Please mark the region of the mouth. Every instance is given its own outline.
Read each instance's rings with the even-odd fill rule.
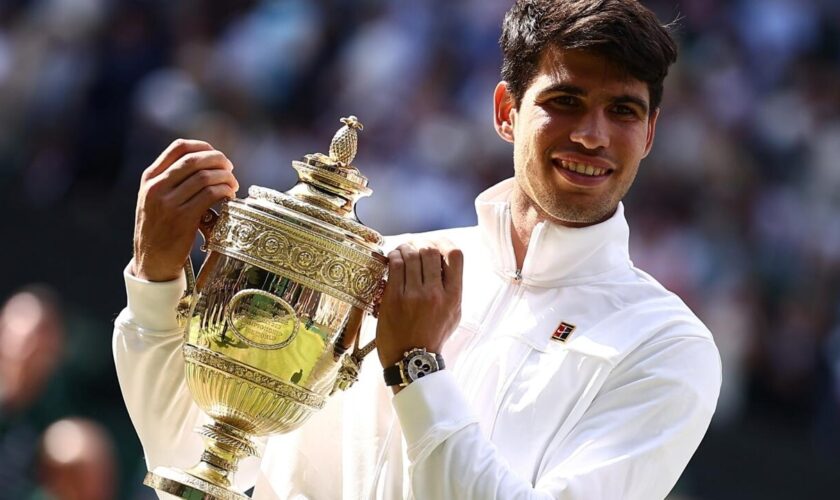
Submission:
[[[615,170],[604,166],[597,166],[591,163],[554,158],[551,162],[559,172],[565,178],[570,182],[579,186],[590,187],[598,185],[605,181]]]

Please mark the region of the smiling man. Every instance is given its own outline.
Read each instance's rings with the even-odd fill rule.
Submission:
[[[495,127],[501,138],[512,143],[514,177],[487,190],[476,199],[478,226],[389,239],[389,279],[375,332],[382,371],[366,365],[356,387],[334,398],[299,431],[269,439],[261,464],[255,464],[256,498],[367,499],[655,499],[667,496],[699,444],[712,418],[720,386],[720,360],[710,333],[681,300],[631,264],[628,252],[628,228],[621,203],[653,143],[665,75],[676,57],[675,43],[653,14],[634,0],[519,0],[506,15],[501,42],[504,58],[503,79],[494,92]],[[189,430],[200,416],[184,384],[175,306],[184,284],[179,272],[203,210],[237,188],[230,162],[206,143],[183,140],[170,147],[147,171],[140,185],[134,260],[125,273],[130,304],[116,321],[114,348],[120,382],[150,468],[161,464],[188,467],[201,450],[200,439]],[[241,474],[246,487],[253,475]]]
[[[659,109],[649,107],[648,86],[628,74],[609,59],[593,50],[563,50],[548,48],[540,57],[536,72],[524,94],[518,97],[512,84],[503,81],[497,85],[495,96],[496,124],[499,136],[514,144],[515,190],[514,206],[520,209],[535,208],[539,216],[570,227],[581,227],[604,221],[612,215],[634,180],[641,159],[648,154],[652,145]]]

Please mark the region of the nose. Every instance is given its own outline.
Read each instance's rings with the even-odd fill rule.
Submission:
[[[609,143],[608,124],[606,118],[601,113],[593,111],[582,115],[575,125],[570,134],[571,141],[580,144],[586,149],[595,150],[608,147]]]

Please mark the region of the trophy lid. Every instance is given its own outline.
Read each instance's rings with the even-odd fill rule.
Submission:
[[[359,222],[355,212],[355,205],[358,200],[373,193],[368,186],[368,180],[352,163],[356,155],[358,142],[358,132],[364,127],[353,115],[340,119],[344,125],[334,135],[329,148],[329,154],[315,153],[306,155],[300,160],[291,162],[298,175],[298,182],[289,191],[281,192],[258,186],[250,186],[249,197],[242,201],[248,205],[287,219],[290,214],[308,226],[315,224],[320,228],[334,234],[339,239],[348,238],[367,247],[378,250],[383,241],[382,235]]]

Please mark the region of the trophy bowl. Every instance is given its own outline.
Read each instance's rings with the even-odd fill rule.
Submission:
[[[337,389],[346,389],[356,378],[362,359],[374,345],[359,348],[359,331],[365,314],[374,312],[388,264],[381,250],[382,236],[361,224],[355,216],[355,201],[371,194],[367,181],[351,163],[356,154],[358,120],[351,115],[333,139],[329,155],[312,154],[292,163],[300,178],[296,186],[284,193],[256,186],[250,187],[248,199],[223,202],[220,213],[208,212],[201,222],[206,257],[197,278],[192,279],[192,265],[187,264],[188,286],[178,312],[186,333],[183,348],[186,382],[196,403],[213,421],[197,429],[206,445],[197,465],[186,471],[162,466],[148,473],[143,484],[183,498],[239,499],[248,497],[234,489],[232,477],[241,458],[259,454],[253,438],[291,431],[303,424],[312,413],[323,407],[328,396]]]

